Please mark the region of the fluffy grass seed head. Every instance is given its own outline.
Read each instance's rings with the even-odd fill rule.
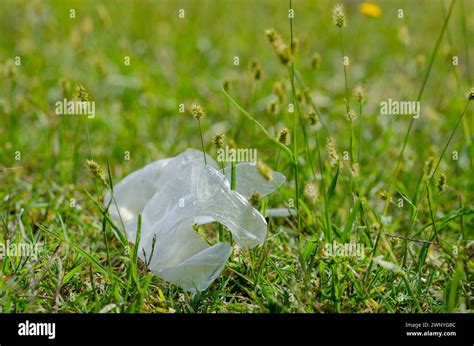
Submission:
[[[83,85],[81,84],[77,84],[75,88],[76,94],[76,96],[80,101],[85,102],[89,100],[89,95],[87,91]]]
[[[341,28],[346,26],[346,17],[344,11],[344,9],[342,4],[338,4],[334,7],[333,12],[333,19],[334,23],[337,27]]]
[[[379,198],[385,201],[388,199],[389,193],[385,190],[380,190],[378,193]]]
[[[352,164],[351,169],[351,175],[354,177],[359,177],[360,173],[360,166],[358,162],[356,162]]]
[[[311,126],[312,125],[313,126],[317,124],[319,120],[319,116],[315,112],[311,112],[308,114],[308,118]]]
[[[297,93],[297,99],[300,104],[301,104],[307,101],[306,96],[304,92],[305,91],[299,90]]]
[[[474,88],[471,88],[468,94],[468,100],[474,100]]]
[[[346,116],[347,118],[350,122],[351,122],[355,121],[357,117],[356,113],[351,109],[347,112]]]
[[[440,193],[444,191],[446,187],[446,181],[447,183],[446,175],[443,173],[441,173],[438,179],[437,186],[438,192]]]
[[[268,112],[274,115],[278,113],[279,109],[278,104],[279,106],[279,100],[275,98],[276,99],[273,99],[268,103],[267,108]]]
[[[314,204],[316,201],[319,195],[317,187],[313,182],[309,182],[305,184],[304,189],[304,195],[310,202]]]
[[[288,140],[289,135],[289,131],[288,128],[281,129],[278,135],[278,141],[281,143],[286,145]]]
[[[434,157],[432,156],[430,156],[428,160],[425,163],[424,171],[426,175],[426,176],[430,177],[431,175],[434,163]]]
[[[260,205],[261,201],[261,197],[259,193],[256,191],[254,191],[249,198],[249,201],[252,206],[257,209]]]
[[[266,34],[276,54],[281,62],[286,65],[291,61],[292,57],[292,51],[290,47],[286,44],[279,33],[275,29],[271,28],[266,30]]]
[[[365,91],[362,85],[358,84],[357,84],[354,89],[353,93],[355,98],[358,102],[361,102],[365,100]]]
[[[205,115],[205,111],[203,107],[197,104],[193,104],[191,108],[191,113],[196,120],[200,120]]]
[[[108,186],[108,184],[102,169],[98,163],[93,160],[86,160],[86,165],[88,168],[92,176],[99,181],[105,186]]]
[[[250,64],[250,71],[252,75],[252,77],[256,80],[261,80],[263,77],[263,69],[261,65],[255,60],[252,60]]]
[[[265,33],[271,44],[272,44],[279,39],[279,35],[277,31],[275,29],[271,28],[265,31]]]
[[[285,86],[282,82],[275,82],[272,89],[274,94],[277,96],[279,101],[282,102],[284,101],[285,91],[286,91]]]
[[[258,161],[256,167],[261,176],[267,181],[273,180],[272,179],[272,172],[270,168],[264,163],[262,161]]]
[[[225,134],[221,133],[217,133],[211,138],[211,142],[217,149],[221,149],[224,147],[225,141]]]
[[[335,141],[333,138],[328,138],[326,142],[326,150],[328,154],[331,167],[333,167],[333,168],[337,166],[339,162],[339,156],[337,152]]]
[[[370,2],[364,2],[359,5],[359,12],[365,16],[371,18],[377,18],[381,16],[381,12],[382,12],[381,8],[376,3]]]

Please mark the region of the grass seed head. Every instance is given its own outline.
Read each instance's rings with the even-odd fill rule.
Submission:
[[[360,173],[360,167],[359,163],[356,162],[352,164],[351,169],[351,175],[354,177],[359,177]]]
[[[277,31],[275,29],[271,28],[269,30],[268,28],[265,32],[267,36],[267,37],[272,44],[279,39],[279,35]]]
[[[287,143],[289,132],[290,131],[286,128],[285,128],[279,131],[278,138],[279,142],[286,145]]]
[[[99,181],[105,186],[108,186],[108,184],[102,169],[98,163],[93,160],[86,160],[86,165],[88,168],[92,176]]]
[[[357,116],[355,112],[351,109],[347,112],[346,116],[348,120],[352,122],[356,120]]]
[[[281,62],[286,65],[291,61],[292,55],[291,49],[284,41],[280,34],[274,29],[267,29],[266,34],[276,54]]]
[[[272,172],[270,168],[264,163],[262,161],[258,161],[256,166],[258,171],[263,178],[267,181],[273,180],[272,179]]]
[[[304,191],[304,195],[310,202],[314,204],[319,196],[317,186],[313,182],[309,182],[305,184]]]
[[[218,133],[211,138],[211,142],[217,149],[221,149],[224,147],[225,141],[225,135],[222,133]]]
[[[444,191],[446,187],[446,180],[447,182],[446,175],[443,173],[441,173],[438,179],[437,186],[438,192],[440,193]]]
[[[261,201],[261,197],[259,193],[256,191],[254,191],[249,198],[249,201],[252,206],[257,209],[260,205]]]
[[[338,4],[334,7],[333,12],[333,19],[334,23],[337,27],[341,28],[346,26],[346,19],[343,6],[344,5]]]
[[[378,192],[378,194],[379,198],[385,201],[389,198],[388,197],[389,193],[385,190],[382,190]]]
[[[269,112],[269,113],[273,114],[277,114],[279,109],[278,104],[278,99],[272,99],[268,104],[267,108]]]
[[[310,112],[308,115],[308,117],[310,124],[314,126],[315,125],[317,124],[319,120],[319,115],[314,112]]]
[[[434,159],[433,156],[430,156],[428,160],[425,163],[424,171],[427,177],[431,176],[432,171],[434,163]]]
[[[281,82],[275,82],[272,89],[274,94],[277,96],[279,101],[282,102],[284,101],[285,91],[285,87],[283,83]]]
[[[304,103],[306,100],[306,96],[304,92],[304,91],[301,90],[297,92],[297,99],[299,103]]]
[[[474,88],[471,88],[468,94],[468,100],[474,100]]]
[[[359,102],[360,102],[364,101],[365,97],[365,92],[363,87],[361,87],[363,86],[359,84],[354,88],[354,92],[353,92],[355,99]]]
[[[86,89],[85,88],[82,84],[77,84],[75,88],[76,93],[76,97],[81,101],[84,102],[89,100],[89,95]]]
[[[255,80],[261,80],[263,77],[263,69],[261,65],[255,60],[252,60],[251,64],[250,62],[250,69],[252,76]]]
[[[200,120],[205,115],[205,111],[203,107],[197,104],[193,104],[191,110],[191,112],[193,116],[196,120]]]
[[[328,154],[331,167],[335,167],[338,165],[339,161],[339,156],[337,152],[335,141],[333,138],[328,138],[326,142],[326,150]]]

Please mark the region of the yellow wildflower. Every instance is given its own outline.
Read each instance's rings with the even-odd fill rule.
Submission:
[[[364,2],[359,5],[359,9],[360,13],[367,17],[373,18],[377,18],[381,16],[381,7],[376,4],[372,2]]]

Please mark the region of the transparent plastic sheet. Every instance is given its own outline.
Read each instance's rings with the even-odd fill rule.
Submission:
[[[257,170],[256,164],[248,162],[236,164],[236,191],[240,193],[243,197],[249,198],[253,192],[258,192],[262,197],[271,193],[276,190],[279,186],[283,184],[286,179],[284,175],[278,172],[272,172],[272,180],[265,180],[261,174]],[[229,182],[231,178],[231,167],[224,167],[224,173]]]
[[[139,251],[140,258],[146,262],[155,275],[192,292],[205,290],[221,273],[232,250],[230,245],[221,242],[210,247],[192,227],[194,223],[202,224],[217,221],[229,229],[239,246],[249,248],[262,244],[265,238],[267,225],[263,216],[249,204],[246,198],[253,190],[265,195],[277,189],[284,181],[286,177],[274,171],[272,181],[265,181],[251,163],[237,164],[237,191],[230,190],[230,168],[225,169],[226,176],[219,170],[214,160],[207,155],[207,165],[204,164],[203,153],[192,148],[175,157],[156,161],[128,175],[114,187],[114,200],[109,207],[110,214],[119,227],[123,224],[129,240],[135,243],[138,215],[142,213],[142,224]],[[110,201],[112,196],[108,195],[105,201],[107,205]]]

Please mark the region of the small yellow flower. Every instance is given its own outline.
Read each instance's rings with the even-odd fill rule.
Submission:
[[[376,4],[372,2],[364,2],[359,5],[359,9],[360,13],[367,17],[373,18],[377,18],[381,16],[381,8]]]

